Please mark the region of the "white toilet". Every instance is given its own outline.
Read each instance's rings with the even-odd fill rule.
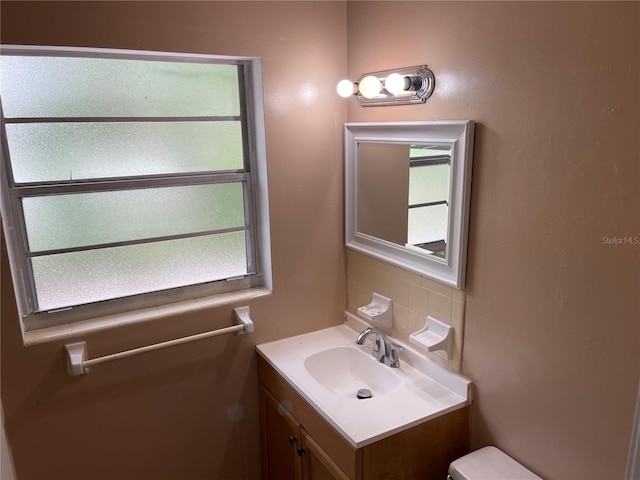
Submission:
[[[542,480],[542,479],[497,448],[492,446],[488,446],[470,453],[456,460],[451,463],[448,472],[448,480]]]

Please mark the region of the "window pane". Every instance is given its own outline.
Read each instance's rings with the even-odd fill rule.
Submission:
[[[232,183],[85,193],[23,198],[23,208],[30,252],[110,243],[244,226],[243,183]]]
[[[409,204],[412,205],[440,201],[449,201],[450,164],[437,164],[411,167],[409,175]]]
[[[449,182],[450,166],[445,164],[439,165],[427,165],[409,168],[409,205],[415,205],[421,203],[438,202],[444,200],[449,201]]]
[[[243,152],[241,126],[240,122],[165,122],[159,123],[54,123],[32,124],[6,124],[9,154],[16,183],[88,179],[145,175],[243,169]]]
[[[447,229],[448,223],[448,206],[443,204],[425,207],[409,209],[409,214],[408,243],[414,245],[442,240],[448,241]]]
[[[172,288],[239,276],[247,274],[245,232],[234,232],[225,234],[167,241],[143,245],[136,245],[54,255],[32,258],[32,264],[39,309],[48,310]]]
[[[238,66],[233,65],[222,65],[113,59],[58,57],[34,57],[2,55],[1,60],[1,91],[5,117],[94,117],[181,116],[239,116]]]

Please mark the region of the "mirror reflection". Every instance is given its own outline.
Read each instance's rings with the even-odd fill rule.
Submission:
[[[451,145],[426,143],[421,144],[374,143],[359,142],[358,147],[357,204],[357,231],[398,245],[419,248],[425,254],[446,258],[449,227],[449,212],[451,188]]]
[[[345,125],[345,242],[347,247],[394,265],[459,289],[464,287],[465,278],[474,127],[474,122],[467,120],[455,121],[363,123],[350,123]]]

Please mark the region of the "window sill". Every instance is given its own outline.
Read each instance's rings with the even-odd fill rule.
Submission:
[[[23,332],[23,342],[25,346],[30,346],[77,337],[114,328],[141,323],[147,321],[190,312],[237,303],[271,294],[270,289],[259,287],[202,298],[183,301],[165,305],[102,317],[61,325]]]

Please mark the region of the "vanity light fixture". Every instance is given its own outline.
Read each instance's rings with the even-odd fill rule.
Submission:
[[[374,106],[403,104],[424,103],[434,90],[435,78],[433,72],[426,65],[416,66],[368,73],[361,76],[358,82],[354,83],[349,80],[343,80],[338,83],[337,90],[340,96],[347,98],[353,95],[359,100],[362,106]]]

